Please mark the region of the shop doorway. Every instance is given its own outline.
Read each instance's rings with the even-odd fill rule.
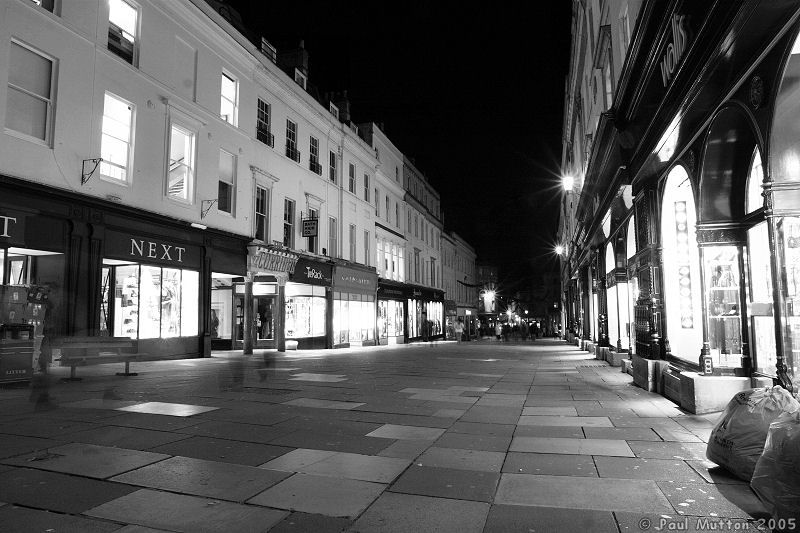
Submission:
[[[253,343],[253,348],[275,348],[275,318],[277,302],[277,288],[276,284],[258,283],[253,283],[253,296],[250,302],[251,308]],[[243,349],[245,322],[244,312],[245,308],[244,283],[237,283],[235,287],[233,327],[232,338],[234,349]]]

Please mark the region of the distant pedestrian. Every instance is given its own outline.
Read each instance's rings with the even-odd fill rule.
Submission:
[[[499,342],[501,340],[502,328],[501,324],[498,322],[495,327],[495,330],[496,338]]]
[[[455,324],[455,334],[457,342],[457,343],[461,343],[463,331],[464,324],[461,318],[458,318]]]

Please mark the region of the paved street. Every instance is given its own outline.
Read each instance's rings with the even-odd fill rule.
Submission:
[[[243,359],[235,354],[215,354],[214,358],[131,364],[138,377],[116,377],[123,364],[77,368],[82,382],[60,382],[70,369],[55,368],[50,380],[51,404],[31,402],[46,386],[0,388],[0,503],[0,530],[7,532],[58,531],[131,533],[151,531],[224,532],[252,531],[553,532],[620,532],[665,529],[708,530],[721,519],[731,529],[755,529],[764,509],[748,487],[705,460],[705,443],[717,415],[691,416],[664,398],[633,386],[631,377],[560,340],[541,340],[518,344],[489,341],[256,354]]]

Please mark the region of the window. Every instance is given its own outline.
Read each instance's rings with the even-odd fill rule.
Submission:
[[[370,231],[364,231],[364,256],[365,258],[364,263],[366,266],[370,266]]]
[[[328,255],[333,258],[338,257],[338,233],[337,220],[333,217],[329,217],[329,234],[328,251]]]
[[[195,133],[174,123],[171,127],[169,155],[169,167],[168,172],[167,195],[171,198],[184,201],[191,201],[194,186],[193,181],[194,177],[193,173],[195,137]]]
[[[226,213],[233,214],[233,198],[236,170],[236,156],[220,149],[219,166],[219,173],[217,207],[218,210]]]
[[[395,223],[398,228],[399,226],[399,203],[395,203]]]
[[[385,198],[385,215],[387,223],[390,221],[390,199],[388,195]]]
[[[630,42],[630,29],[628,13],[628,7],[626,4],[620,18],[620,28],[621,48],[621,52],[623,60]]]
[[[274,137],[271,131],[271,106],[259,98],[257,104],[257,113],[256,134],[257,140],[271,147],[274,147]]]
[[[338,107],[331,102],[329,102],[329,112],[335,117],[333,118],[339,119],[339,111]]]
[[[607,61],[604,67],[603,72],[604,91],[605,101],[605,108],[610,109],[613,103],[613,93],[611,72],[610,45],[609,47],[609,52],[607,57]]]
[[[256,187],[255,210],[255,238],[265,242],[269,240],[268,221],[269,223],[269,189],[258,186]]]
[[[375,206],[375,211],[376,217],[380,217],[380,209],[379,192],[378,188],[375,188],[374,192]]]
[[[349,165],[349,175],[348,188],[349,192],[355,194],[355,180],[356,182],[355,173],[355,165],[351,163]]]
[[[370,202],[370,180],[369,175],[365,174],[364,175],[364,199],[366,202]]]
[[[436,286],[436,260],[433,258],[431,258],[430,264],[431,270],[430,272],[431,278],[430,277],[431,282],[431,286]]]
[[[295,161],[295,162],[299,162],[300,158],[300,154],[297,148],[297,124],[287,118],[286,125],[286,156]]]
[[[108,47],[109,50],[129,63],[135,66],[138,62],[137,51],[138,45],[136,37],[138,33],[138,9],[131,4],[124,0],[109,0],[109,14]]]
[[[322,176],[322,166],[319,162],[319,140],[313,137],[310,137],[309,152],[309,164],[310,170]]]
[[[349,253],[350,251],[349,257],[350,261],[355,262],[356,260],[356,225],[350,223],[349,228]]]
[[[419,220],[415,215],[414,220],[414,229],[415,237],[419,237]]]
[[[31,49],[12,41],[10,50],[8,80],[8,91],[6,107],[6,128],[40,140],[49,144],[51,140],[51,123],[53,100],[52,89],[54,85],[54,74],[53,61]]]
[[[220,115],[223,120],[234,126],[238,125],[238,81],[230,74],[223,72],[221,78],[221,92]]]
[[[407,230],[410,234],[411,231],[412,221],[412,216],[410,211],[408,211],[408,221]]]
[[[121,182],[127,182],[131,152],[131,139],[133,116],[133,109],[130,104],[106,92],[104,100],[104,111],[102,124],[101,147],[101,158],[100,171],[102,175]]]
[[[336,183],[337,179],[336,180],[337,174],[337,155],[334,151],[330,151],[329,156],[329,178],[331,182]]]
[[[419,283],[420,277],[420,250],[416,249],[414,251],[414,281]]]
[[[309,236],[308,239],[308,251],[313,253],[317,253],[317,240],[318,242],[317,236]],[[318,209],[309,208],[309,219],[318,219]]]
[[[294,245],[294,229],[295,207],[295,203],[293,200],[286,198],[284,202],[284,220],[283,241],[283,245],[292,249]]]
[[[55,0],[32,0],[33,3],[50,12],[54,12],[54,8]]]

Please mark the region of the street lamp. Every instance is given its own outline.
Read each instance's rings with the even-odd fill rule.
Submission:
[[[556,245],[554,250],[556,254],[560,256],[561,255],[564,253],[564,247],[561,245]]]
[[[564,190],[568,192],[573,190],[574,184],[574,177],[570,175],[566,175],[562,177],[562,186]]]

